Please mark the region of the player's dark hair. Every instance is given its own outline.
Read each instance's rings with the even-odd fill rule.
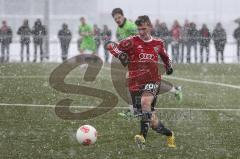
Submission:
[[[135,22],[136,25],[139,26],[144,25],[142,24],[146,23],[150,26],[152,26],[152,24],[149,17],[146,15],[142,15],[144,16],[139,16]]]
[[[112,10],[112,16],[113,18],[115,14],[121,14],[123,16],[124,15],[122,9],[120,8],[116,8]]]
[[[84,17],[80,17],[80,20],[85,20],[85,18]]]

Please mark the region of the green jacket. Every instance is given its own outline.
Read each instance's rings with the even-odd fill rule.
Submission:
[[[132,22],[126,19],[125,20],[123,26],[117,28],[116,36],[118,40],[119,41],[128,37],[132,35],[138,34],[137,33],[137,29],[136,25]]]

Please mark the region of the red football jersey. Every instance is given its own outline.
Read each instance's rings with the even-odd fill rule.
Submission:
[[[164,44],[162,40],[151,37],[151,39],[147,41],[142,40],[138,35],[134,36],[131,36],[121,41],[115,45],[111,45],[111,47],[108,47],[109,51],[116,57],[118,57],[122,52],[127,53],[129,62],[128,65],[129,74],[129,78],[128,83],[130,91],[138,91],[144,85],[151,82],[156,82],[161,80],[161,75],[158,70],[158,64],[159,66],[158,59],[160,54],[160,56],[166,69],[170,67],[171,67],[171,65],[169,57],[165,49]]]

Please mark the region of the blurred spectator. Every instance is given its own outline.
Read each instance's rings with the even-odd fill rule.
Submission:
[[[93,29],[90,25],[86,23],[86,21],[84,17],[81,17],[80,20],[81,24],[79,28],[79,35],[81,36],[81,40],[80,47],[79,49],[81,54],[85,53],[83,52],[87,50],[93,51],[91,52],[94,54],[96,54],[96,44],[94,40],[93,34]]]
[[[238,26],[239,25],[234,31],[234,37],[237,43],[237,61],[240,62],[240,22],[238,22]]]
[[[24,48],[26,45],[26,52],[27,58],[27,62],[29,62],[29,56],[30,58],[29,51],[29,45],[31,40],[30,39],[31,34],[31,30],[29,26],[28,20],[26,18],[23,22],[23,25],[18,29],[17,33],[20,37],[21,50],[20,54],[21,62],[23,62],[24,58],[23,51],[24,53]]]
[[[101,45],[101,29],[96,25],[98,24],[94,24],[93,29],[94,38],[96,45],[96,50],[97,54],[98,54],[100,43]]]
[[[33,27],[32,32],[33,36],[34,48],[34,58],[33,62],[36,62],[37,60],[37,52],[39,46],[40,52],[40,60],[42,63],[43,59],[43,40],[46,35],[47,35],[47,31],[45,27],[42,24],[40,19],[37,19]]]
[[[82,40],[82,37],[79,37],[77,40],[77,48],[80,53],[80,48]]]
[[[72,39],[72,34],[70,30],[68,29],[68,25],[64,23],[62,26],[62,28],[63,29],[59,30],[58,35],[58,39],[59,37],[61,47],[62,55],[62,61],[65,61],[67,59],[68,55],[68,51],[71,39]]]
[[[155,24],[153,28],[152,29],[151,35],[157,37],[161,38],[160,37],[160,33],[161,35],[160,30],[160,22],[158,18],[155,22]]]
[[[216,50],[216,61],[217,63],[220,61],[219,52],[221,56],[221,61],[224,62],[224,50],[227,39],[226,34],[225,28],[224,30],[221,23],[217,23],[216,27],[214,28],[212,36],[213,38],[214,43]]]
[[[160,37],[165,43],[165,47],[168,52],[168,46],[171,41],[171,35],[169,29],[167,27],[166,23],[162,22],[164,23],[161,23],[160,28]]]
[[[106,42],[110,41],[112,37],[112,33],[110,29],[109,30],[107,25],[104,25],[103,28],[101,35],[104,46],[106,43]],[[104,48],[105,62],[109,62],[109,55],[108,50]]]
[[[179,44],[180,36],[181,28],[177,20],[175,20],[171,30],[172,43],[171,41],[172,49],[172,58],[174,62],[178,63],[179,57]]]
[[[170,33],[167,27],[166,23],[162,23],[160,24],[156,23],[158,22],[157,20],[155,25],[154,29],[155,27],[154,36],[155,36],[163,40],[165,44],[165,48],[167,52],[168,50],[168,45],[171,41]]]
[[[181,32],[180,49],[181,51],[180,56],[180,60],[182,64],[184,62],[185,52],[185,46],[187,49],[188,37],[188,32],[190,25],[188,21],[189,20],[185,20],[184,26],[182,27]]]
[[[2,21],[2,27],[0,29],[0,34],[1,50],[1,59],[0,61],[3,62],[9,62],[9,47],[11,42],[12,44],[12,30],[8,25],[7,27],[7,23],[6,21]]]
[[[187,48],[187,63],[191,63],[191,49],[193,46],[194,50],[194,56],[195,62],[196,64],[198,60],[197,49],[197,44],[199,36],[198,30],[196,28],[196,24],[192,22],[191,21],[189,28],[187,36],[188,37]]]
[[[203,52],[205,48],[206,51],[206,63],[208,63],[209,59],[209,46],[211,38],[211,34],[206,24],[203,24],[202,27],[199,32],[199,36],[200,50],[200,62],[203,63]]]

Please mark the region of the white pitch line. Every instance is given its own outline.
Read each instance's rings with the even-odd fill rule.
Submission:
[[[165,78],[171,79],[184,81],[188,82],[204,84],[213,85],[227,87],[236,89],[240,89],[240,86],[236,85],[234,85],[222,83],[207,81],[196,80],[184,78],[171,76],[162,76]],[[29,78],[33,79],[42,78],[49,78],[49,76],[1,76],[0,79],[22,79],[20,78],[24,79]],[[78,78],[81,76],[69,76],[66,78]]]
[[[233,109],[217,108],[173,108],[169,107],[171,108],[155,108],[158,110],[184,110],[201,111],[240,111],[240,107],[239,109],[237,108]],[[44,107],[53,108],[57,105],[44,105],[38,104],[40,105],[34,104],[14,104],[4,103],[0,103],[0,106],[5,106],[22,107]],[[87,106],[82,106],[72,105],[74,106],[70,106],[70,108],[88,109],[92,108],[107,109],[112,108],[110,107],[103,107]],[[118,110],[125,109],[129,109],[129,107],[114,107],[114,109],[120,109]],[[66,106],[61,106],[64,107]]]
[[[196,80],[185,78],[170,76],[163,76],[164,78],[177,80],[189,82],[201,84],[204,84],[213,85],[227,87],[236,89],[240,89],[240,86],[236,85],[221,83],[217,82],[205,81],[200,80]],[[17,79],[34,78],[32,79],[41,78],[49,78],[49,76],[45,75],[43,76],[0,76],[0,79]],[[66,78],[78,78],[81,76],[69,76]]]
[[[207,84],[211,85],[215,85],[219,86],[228,87],[236,89],[240,89],[240,86],[228,84],[215,82],[206,81],[196,80],[191,79],[183,78],[178,77],[170,76],[163,75],[164,78],[179,80],[184,81],[195,83]],[[110,71],[110,68],[102,68],[107,70],[109,69]]]
[[[50,76],[51,75],[46,76],[48,75],[35,76],[29,75],[24,76],[20,76],[16,75],[18,76],[1,76],[0,79],[30,79],[34,78],[32,79],[41,78],[49,78]]]
[[[240,86],[236,85],[227,84],[223,83],[214,82],[206,81],[197,80],[182,78],[178,77],[164,76],[164,78],[172,79],[176,80],[187,81],[185,82],[199,83],[204,84],[215,85],[219,86],[228,87],[236,89],[240,89]]]

